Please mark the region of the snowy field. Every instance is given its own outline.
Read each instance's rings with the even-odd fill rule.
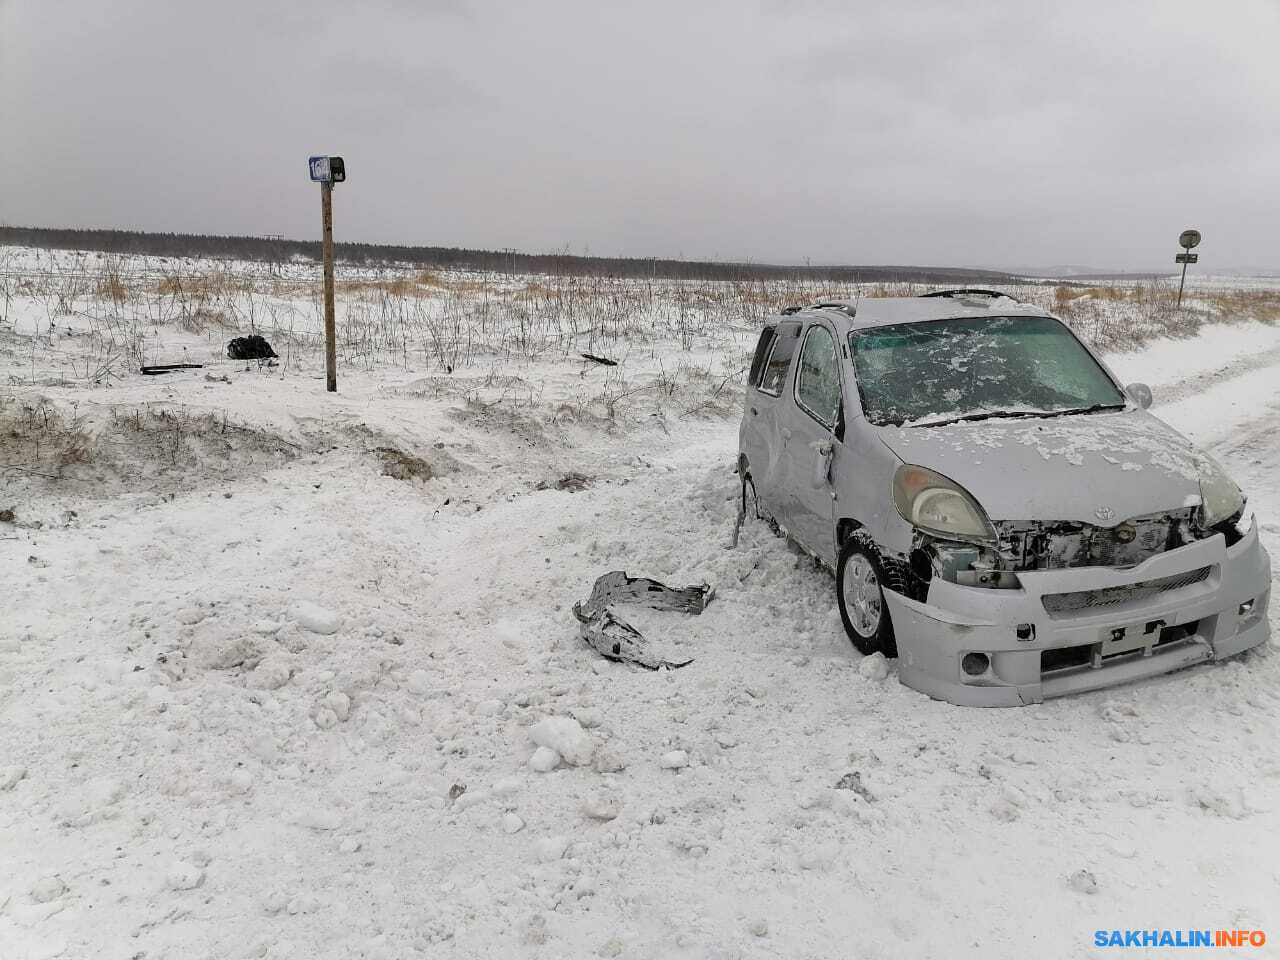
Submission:
[[[1240,956],[1280,956],[1280,657],[1274,647],[1139,684],[1021,709],[976,711],[928,700],[856,654],[842,632],[831,579],[755,522],[732,548],[741,375],[767,310],[841,291],[800,284],[707,284],[345,270],[339,272],[340,392],[325,394],[315,265],[218,264],[0,248],[0,511],[0,656],[0,959],[489,957],[891,958],[1147,956],[1142,950],[1094,949],[1097,928],[1264,929],[1271,941]],[[1197,282],[1182,313],[1170,313],[1167,283],[1128,293],[1027,286],[1019,295],[1053,305],[1105,348],[1120,375],[1152,384],[1158,414],[1213,452],[1245,488],[1273,557],[1280,549],[1280,330],[1270,321],[1276,281]],[[609,569],[717,590],[701,617],[645,616],[647,634],[694,663],[657,674],[603,661],[579,639],[570,607]],[[271,369],[225,359],[225,341],[252,328],[271,340],[282,360]],[[532,727],[537,737],[564,754],[554,770],[534,769]],[[142,363],[204,363],[166,376],[139,376]]]

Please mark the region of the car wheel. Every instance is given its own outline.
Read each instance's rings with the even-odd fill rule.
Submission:
[[[875,549],[864,539],[856,535],[846,540],[841,549],[837,563],[836,578],[838,607],[846,631],[855,648],[865,655],[880,652],[888,656],[897,656],[897,651],[891,621],[881,585],[881,567]]]

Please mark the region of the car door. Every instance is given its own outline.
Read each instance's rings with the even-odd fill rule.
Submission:
[[[740,435],[740,450],[747,459],[747,468],[761,506],[769,516],[778,517],[778,500],[786,465],[783,458],[784,440],[778,429],[778,413],[790,384],[791,362],[796,350],[802,324],[798,321],[782,321],[775,326],[769,344],[762,339],[757,352],[764,351],[753,364],[747,390],[746,407]]]
[[[828,564],[836,562],[831,476],[845,453],[839,435],[842,418],[841,366],[835,333],[825,322],[812,321],[805,330],[797,356],[792,387],[779,414],[779,431],[785,445],[787,468],[783,514],[778,519],[801,545]]]

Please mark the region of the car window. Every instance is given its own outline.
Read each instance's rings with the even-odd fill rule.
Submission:
[[[800,322],[787,322],[779,325],[773,341],[772,348],[759,385],[761,391],[776,397],[780,395],[793,356],[799,341]]]
[[[766,326],[762,331],[754,354],[748,379],[749,386],[759,387],[764,371],[767,358],[775,336],[776,328],[772,326]]]
[[[796,378],[796,398],[799,405],[820,422],[829,427],[836,421],[840,403],[839,367],[834,338],[826,328],[820,325],[812,325],[805,337]]]
[[[1052,415],[1071,411],[1124,406],[1124,397],[1119,388],[1071,332],[1056,319],[1040,316],[962,318],[882,326],[850,333],[850,341],[864,412],[870,421],[879,425],[913,423],[924,424],[1005,415]]]

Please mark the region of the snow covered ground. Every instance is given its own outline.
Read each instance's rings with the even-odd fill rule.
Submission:
[[[0,663],[0,958],[779,957],[1103,957],[1092,931],[1121,927],[1266,929],[1271,951],[1280,936],[1280,654],[1270,648],[1132,686],[1016,710],[971,710],[936,702],[896,684],[896,668],[857,656],[841,630],[831,579],[754,523],[734,549],[737,382],[754,330],[702,324],[648,338],[618,332],[596,345],[625,360],[617,369],[577,359],[575,346],[501,354],[499,337],[451,374],[407,351],[344,362],[338,395],[327,395],[310,345],[263,371],[216,357],[232,330],[143,323],[148,361],[193,357],[207,367],[150,379],[118,365],[100,380],[78,374],[104,356],[103,313],[87,293],[64,315],[42,294],[13,290],[0,334],[0,510]],[[1280,547],[1280,328],[1236,322],[1110,358],[1122,376],[1152,384],[1158,413],[1213,451],[1247,490],[1273,556]],[[678,585],[711,582],[717,595],[701,617],[649,614],[646,633],[694,663],[656,674],[605,662],[579,640],[570,607],[612,568]]]

